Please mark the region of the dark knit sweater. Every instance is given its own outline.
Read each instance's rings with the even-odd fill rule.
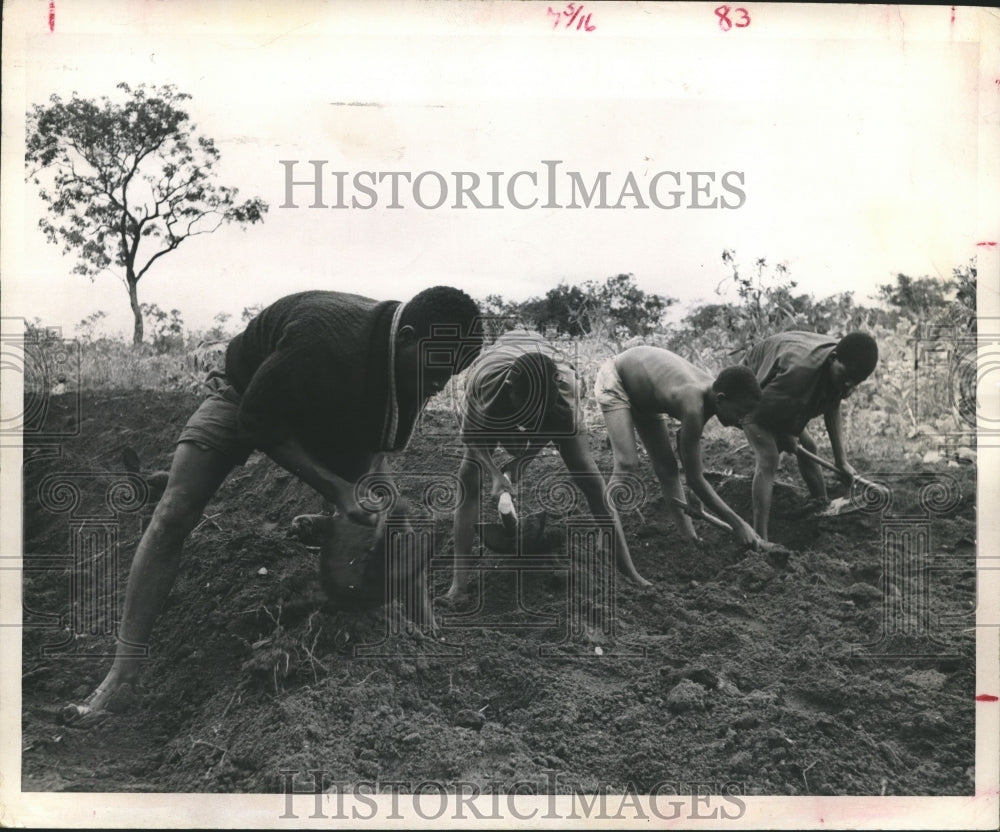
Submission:
[[[763,397],[753,416],[753,421],[766,428],[777,432],[798,435],[805,429],[807,423],[840,401],[840,396],[831,379],[828,370],[829,358],[839,342],[831,336],[803,331],[786,331],[771,336],[756,344],[745,356],[743,363],[754,372],[763,391]]]
[[[238,419],[239,438],[264,451],[292,436],[308,451],[341,475],[363,473],[365,458],[372,453],[402,449],[410,436],[417,412],[416,402],[397,402],[393,375],[395,324],[401,304],[396,301],[380,302],[356,295],[329,291],[310,291],[283,297],[262,311],[227,347],[226,373],[241,398]],[[352,460],[357,462],[358,472],[348,471]]]

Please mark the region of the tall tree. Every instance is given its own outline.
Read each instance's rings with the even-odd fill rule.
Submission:
[[[78,257],[74,272],[93,278],[114,266],[126,286],[134,319],[134,344],[143,342],[143,317],[136,286],[154,263],[190,237],[213,233],[224,224],[233,222],[243,226],[261,221],[269,206],[259,198],[237,203],[238,190],[214,183],[213,169],[221,156],[212,139],[193,135],[196,128],[180,105],[191,97],[171,85],[133,88],[124,82],[116,85],[126,96],[124,103],[80,98],[75,92],[67,102],[54,94],[46,106],[34,105],[27,115],[26,164],[29,179],[36,185],[50,212],[38,222],[49,241]]]

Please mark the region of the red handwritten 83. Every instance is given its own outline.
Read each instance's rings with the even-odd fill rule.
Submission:
[[[718,6],[714,11],[715,15],[719,18],[719,27],[724,31],[728,31],[735,25],[736,28],[747,28],[750,24],[750,16],[748,10],[742,7],[732,8],[726,5]],[[735,24],[729,17],[731,11],[736,18]]]
[[[589,12],[586,16],[582,16],[583,4],[577,5],[576,3],[570,2],[561,12],[548,7],[547,12],[547,16],[554,16],[553,28],[558,28],[564,17],[568,18],[565,22],[565,28],[570,28],[576,20],[576,30],[594,31],[597,25],[591,25],[590,20],[592,15]]]

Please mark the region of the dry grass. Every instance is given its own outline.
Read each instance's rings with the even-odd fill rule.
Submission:
[[[942,444],[942,437],[970,431],[957,414],[952,367],[946,363],[921,369],[921,401],[916,401],[916,376],[913,367],[913,339],[907,332],[883,330],[874,333],[880,345],[880,363],[874,375],[844,404],[843,413],[849,454],[874,459],[918,458]],[[178,347],[163,353],[111,339],[77,341],[48,336],[41,329],[25,339],[25,391],[34,395],[44,390],[69,393],[75,390],[156,390],[199,391],[207,369],[203,350]],[[595,337],[552,339],[581,373],[584,422],[588,430],[603,430],[603,420],[593,395],[594,380],[600,364],[623,347],[644,343],[671,348],[711,373],[740,360],[741,356],[731,354],[731,339],[713,330],[680,340],[667,333],[618,345]],[[464,388],[465,372],[452,380],[443,392],[429,402],[428,410],[458,412]],[[706,438],[720,438],[733,443],[734,433],[712,422],[706,428]],[[829,451],[823,426],[818,421],[813,432],[825,451]]]

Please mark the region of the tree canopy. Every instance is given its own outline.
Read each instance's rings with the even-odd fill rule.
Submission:
[[[269,206],[257,197],[238,203],[238,189],[215,184],[213,170],[221,155],[210,137],[195,136],[196,126],[181,105],[191,97],[171,85],[133,88],[126,83],[116,85],[126,96],[124,103],[82,98],[74,92],[67,102],[54,94],[47,105],[34,105],[27,115],[26,164],[29,179],[39,187],[39,194],[50,210],[38,223],[48,240],[78,258],[74,271],[92,279],[107,269],[117,273],[126,285],[135,322],[133,342],[142,343],[143,319],[136,286],[157,260],[191,237],[212,233],[229,222],[243,226],[261,221]]]
[[[510,302],[497,295],[487,296],[482,305],[484,313],[518,318],[528,325],[540,330],[554,329],[559,334],[574,336],[591,335],[606,337],[614,341],[622,341],[632,337],[650,335],[662,325],[664,312],[677,301],[673,298],[646,292],[638,287],[634,274],[621,273],[607,278],[603,282],[588,281],[576,286],[563,282],[548,290],[544,296],[534,297],[519,303]]]

